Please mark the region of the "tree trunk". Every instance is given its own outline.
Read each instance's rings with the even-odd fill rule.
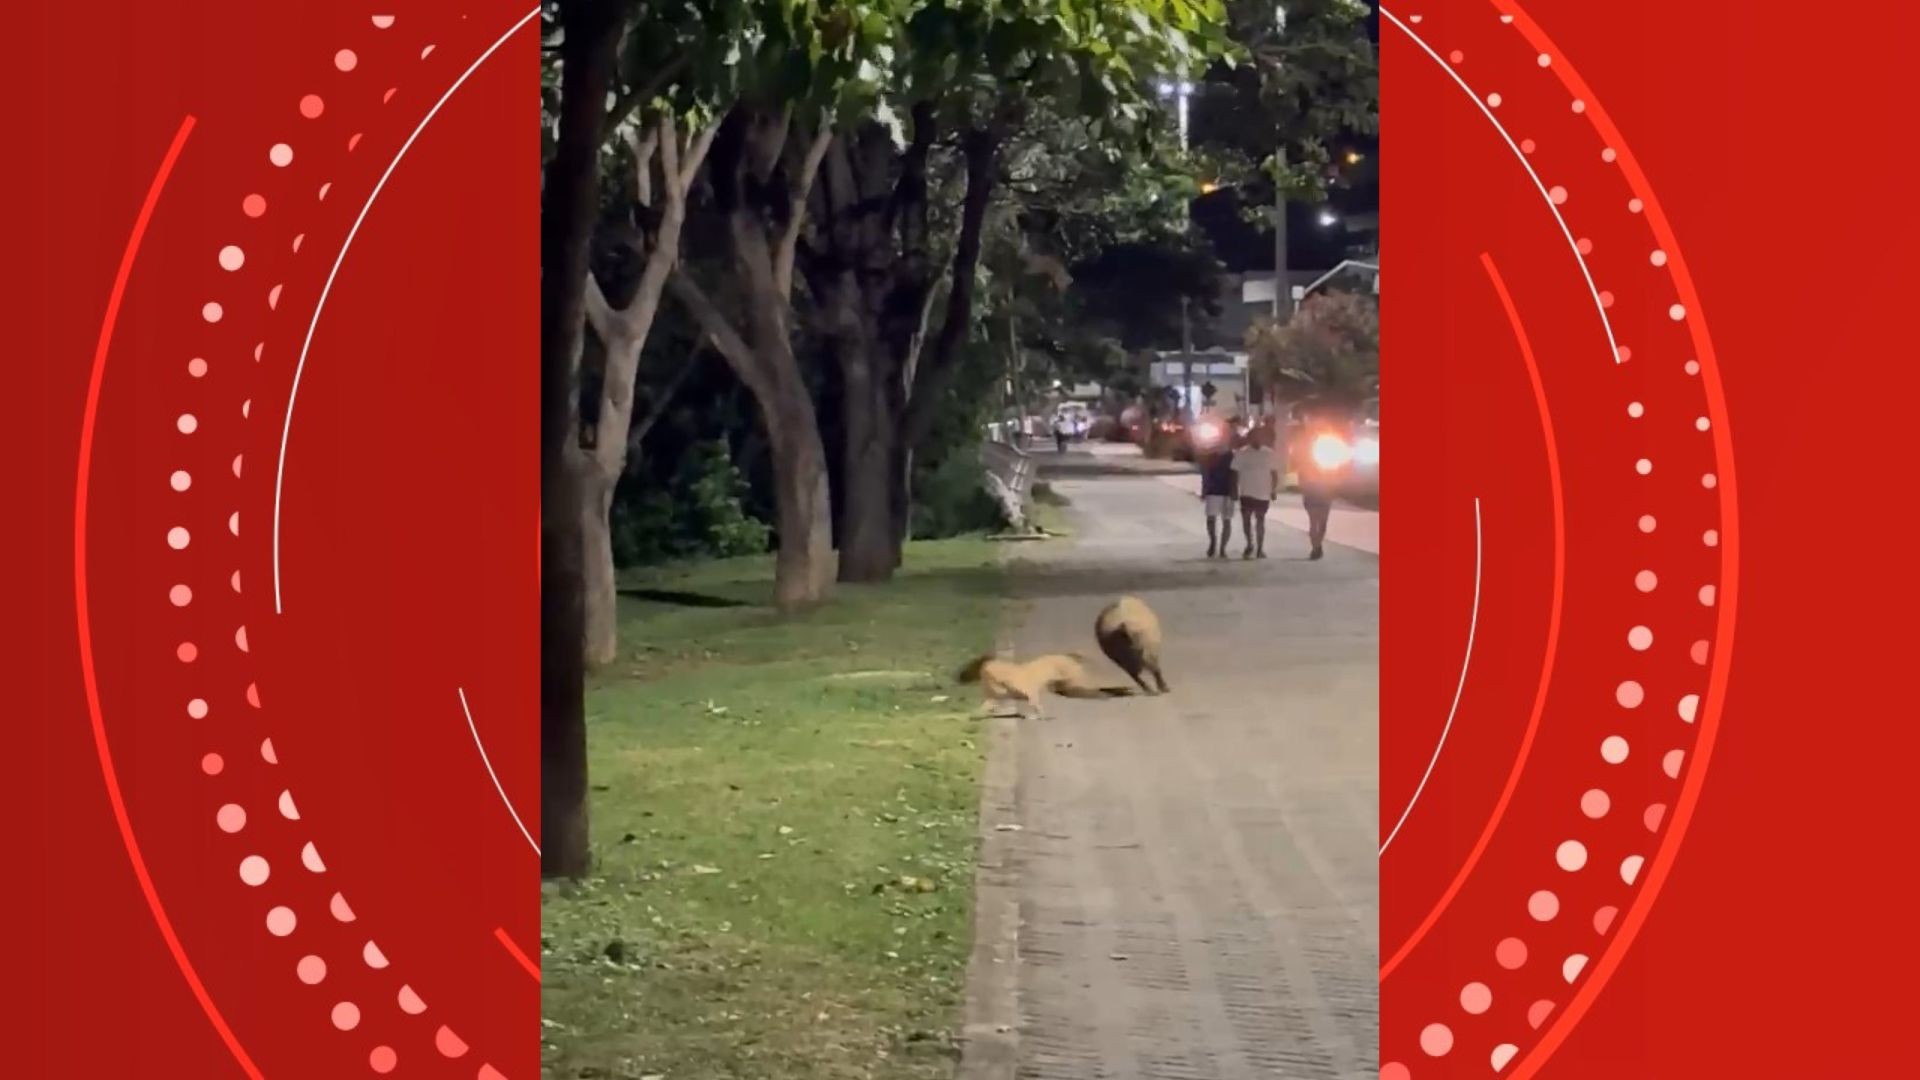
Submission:
[[[865,339],[841,340],[839,347],[843,385],[843,460],[840,516],[839,581],[877,584],[889,580],[896,565],[890,492],[897,427],[883,387],[876,378],[875,365]]]
[[[926,345],[914,348],[903,366],[896,404],[888,415],[897,418],[891,502],[895,562],[901,562],[910,532],[912,453],[928,436],[940,397],[945,394],[956,366],[958,351],[971,330],[974,284],[982,247],[982,237],[997,168],[998,138],[992,133],[975,129],[962,138],[968,176],[960,227],[953,258],[945,315],[937,334]]]
[[[913,451],[903,437],[896,435],[891,455],[889,486],[889,501],[892,555],[896,569],[903,563],[905,546],[911,538],[911,487]]]
[[[776,528],[779,535],[775,574],[775,604],[781,612],[792,613],[817,604],[829,595],[834,569],[827,464],[812,407],[801,386],[799,399],[784,398],[778,406],[778,420],[771,411],[768,420],[775,486]]]
[[[618,656],[617,614],[617,577],[612,543],[610,513],[619,473],[608,474],[596,461],[585,460],[578,476],[581,515],[584,639],[587,664],[602,665],[612,663]]]
[[[776,557],[775,596],[777,608],[788,613],[813,605],[829,596],[835,571],[827,458],[812,397],[793,349],[790,327],[790,297],[795,251],[813,178],[833,136],[824,122],[812,135],[810,147],[788,177],[784,201],[770,182],[792,126],[790,115],[740,106],[717,129],[710,172],[716,207],[725,217],[732,264],[733,289],[739,294],[741,325],[735,326],[689,276],[676,270],[667,284],[757,401],[772,453],[779,545]]]
[[[598,205],[598,150],[623,22],[624,6],[604,0],[561,0],[561,18],[566,27],[559,140],[544,187],[542,230],[541,400],[542,412],[541,589],[541,856],[543,877],[584,877],[591,867],[584,694],[585,661],[579,490],[575,478],[578,434],[576,404],[589,240]]]

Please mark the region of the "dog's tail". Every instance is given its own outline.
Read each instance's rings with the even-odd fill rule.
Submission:
[[[993,654],[984,654],[974,659],[961,669],[957,676],[958,681],[963,684],[967,684],[977,682],[985,665],[994,659]]]
[[[1135,692],[1134,688],[1121,686],[1097,687],[1065,686],[1057,689],[1056,693],[1063,697],[1081,699],[1099,699],[1134,696]]]

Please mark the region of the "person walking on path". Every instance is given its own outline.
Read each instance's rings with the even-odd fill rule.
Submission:
[[[1208,558],[1225,558],[1231,538],[1235,487],[1234,454],[1225,443],[1201,456],[1201,495],[1205,508],[1209,541]]]
[[[1335,497],[1350,468],[1351,448],[1349,425],[1336,414],[1321,411],[1309,415],[1300,428],[1293,450],[1293,466],[1299,480],[1303,504],[1309,520],[1310,560],[1321,560],[1324,556],[1324,543]]]
[[[1244,536],[1243,559],[1266,558],[1264,547],[1267,516],[1272,502],[1277,496],[1282,482],[1280,465],[1271,445],[1271,438],[1265,431],[1256,430],[1249,434],[1246,446],[1232,457],[1232,468],[1235,474]]]
[[[1067,451],[1067,447],[1069,435],[1067,418],[1064,414],[1057,412],[1053,418],[1052,431],[1055,440],[1058,453],[1063,454]]]

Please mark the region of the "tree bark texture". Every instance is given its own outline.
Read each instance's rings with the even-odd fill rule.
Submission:
[[[716,210],[724,216],[731,257],[731,290],[737,294],[738,318],[730,318],[699,284],[682,271],[672,275],[668,286],[756,400],[772,454],[778,542],[774,601],[779,609],[790,613],[818,603],[830,594],[835,565],[826,457],[813,400],[792,345],[790,297],[795,251],[813,178],[833,136],[824,125],[796,143],[798,153],[786,145],[794,126],[789,114],[744,106],[736,108],[721,125],[710,155]]]
[[[541,405],[542,409],[541,595],[541,858],[544,877],[583,877],[591,869],[584,694],[585,661],[580,494],[576,480],[578,370],[583,324],[589,240],[597,211],[599,142],[623,24],[624,5],[605,0],[562,0],[561,17],[566,26],[560,133],[546,182],[542,221]]]

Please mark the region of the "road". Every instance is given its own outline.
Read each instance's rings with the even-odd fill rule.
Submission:
[[[1042,477],[1069,500],[1073,539],[1019,547],[1014,577],[1020,612],[1012,636],[1017,652],[1082,651],[1105,680],[1127,681],[1099,656],[1090,631],[1096,612],[1116,594],[1137,594],[1157,610],[1169,635],[1164,660],[1172,694],[1107,701],[1050,701],[1047,719],[1017,725],[1017,831],[1006,837],[1009,890],[1018,900],[1014,1059],[1022,1080],[1208,1080],[1377,1077],[1378,555],[1340,542],[1377,545],[1377,526],[1344,513],[1323,562],[1308,562],[1305,533],[1270,520],[1267,561],[1206,561],[1204,516],[1180,475],[1147,475],[1110,453],[1040,454]]]

